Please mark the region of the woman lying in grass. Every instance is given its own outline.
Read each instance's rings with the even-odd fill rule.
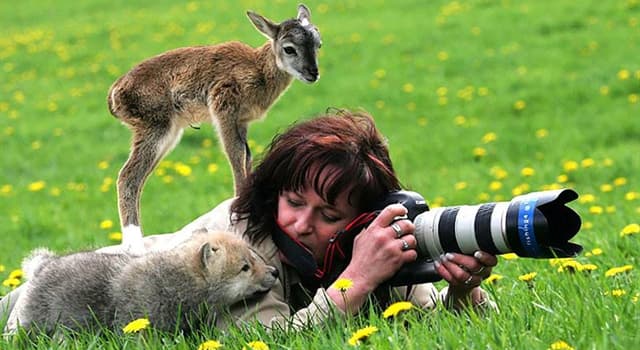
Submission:
[[[144,237],[146,250],[170,249],[191,236],[192,232],[203,229],[214,231],[229,231],[245,237],[270,264],[278,269],[280,279],[266,295],[232,305],[228,318],[217,318],[216,326],[224,327],[231,323],[257,320],[267,326],[294,327],[320,324],[332,313],[352,315],[362,311],[367,300],[375,300],[382,308],[392,301],[407,300],[418,306],[430,308],[441,302],[453,309],[490,304],[485,292],[479,286],[498,262],[494,255],[478,251],[472,256],[450,253],[443,255],[436,263],[436,270],[450,285],[440,292],[430,283],[404,287],[387,287],[384,283],[404,265],[417,259],[415,229],[412,221],[396,219],[407,214],[407,209],[398,203],[386,206],[370,224],[354,238],[350,261],[339,271],[329,271],[327,262],[333,257],[326,253],[334,237],[360,215],[374,210],[373,205],[379,202],[389,193],[401,189],[393,168],[385,140],[376,128],[372,118],[365,114],[342,112],[298,123],[274,139],[269,149],[236,198],[225,201],[178,232]],[[100,250],[104,252],[119,251],[120,245]],[[7,297],[15,299],[20,291],[16,291]]]

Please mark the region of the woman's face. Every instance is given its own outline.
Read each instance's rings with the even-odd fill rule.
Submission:
[[[291,237],[296,239],[312,252],[318,264],[322,263],[330,238],[354,219],[359,212],[348,203],[346,190],[335,199],[335,205],[331,205],[323,200],[313,189],[306,189],[301,192],[284,191],[279,196],[278,202],[277,221],[281,228]]]

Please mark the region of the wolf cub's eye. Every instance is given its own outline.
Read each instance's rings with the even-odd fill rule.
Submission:
[[[245,264],[244,266],[243,264],[242,271],[244,272],[249,271],[250,267],[250,265],[249,264]]]
[[[289,46],[283,48],[284,52],[288,55],[296,55],[296,51],[293,47]]]

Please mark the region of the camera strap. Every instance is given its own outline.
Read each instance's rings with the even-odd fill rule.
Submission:
[[[290,265],[299,273],[304,284],[311,285],[322,285],[324,288],[331,284],[344,269],[350,260],[355,236],[361,232],[378,214],[378,212],[368,212],[360,215],[350,222],[344,229],[339,231],[329,240],[329,244],[326,249],[322,266],[318,266],[312,252],[299,241],[288,235],[278,224],[272,235],[273,241],[280,251],[285,257]]]

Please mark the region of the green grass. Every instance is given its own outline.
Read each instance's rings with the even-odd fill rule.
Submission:
[[[291,334],[267,334],[259,328],[222,334],[215,329],[187,338],[150,332],[146,337],[82,336],[68,347],[136,348],[143,347],[194,348],[205,339],[217,339],[231,348],[240,348],[248,341],[263,339],[272,349],[343,348],[354,330],[371,324],[379,328],[364,346],[379,349],[475,348],[479,349],[528,348],[546,349],[561,339],[576,349],[636,348],[640,342],[638,256],[640,235],[620,236],[624,227],[639,223],[640,209],[640,64],[637,59],[640,45],[640,3],[636,0],[588,1],[328,1],[307,3],[324,38],[320,60],[321,80],[314,86],[295,82],[261,122],[253,123],[248,132],[257,158],[274,134],[294,121],[320,114],[328,107],[362,108],[372,113],[383,133],[388,137],[397,172],[406,186],[423,194],[432,205],[452,205],[511,199],[515,194],[560,186],[577,189],[582,198],[570,205],[582,215],[583,228],[575,240],[586,248],[576,260],[598,266],[592,273],[560,273],[547,260],[502,260],[494,272],[504,277],[487,287],[502,310],[486,318],[445,312],[409,313],[404,322],[384,320],[378,315],[331,323],[321,331]],[[106,111],[106,94],[112,82],[140,60],[172,48],[239,39],[256,47],[264,41],[243,14],[250,8],[278,21],[295,15],[295,1],[202,1],[196,2],[99,0],[56,2],[26,0],[0,2],[0,224],[0,279],[6,279],[30,250],[41,245],[63,252],[112,244],[107,235],[119,229],[114,182],[120,167],[128,155],[130,132]],[[143,225],[146,233],[170,232],[179,228],[233,193],[231,175],[210,125],[187,131],[180,145],[166,159],[165,174],[151,176],[142,199]],[[632,264],[633,270],[613,277],[604,277],[609,268]],[[191,168],[190,176],[180,175],[173,166],[180,161]],[[538,272],[531,284],[517,279],[528,272]],[[43,180],[43,189],[32,192],[29,185]],[[56,346],[41,338],[36,348]],[[485,144],[483,137],[494,132],[496,139]],[[473,156],[476,147],[484,148],[485,156]],[[495,168],[505,170],[506,177],[497,179]],[[522,176],[522,168],[533,168],[532,176]],[[100,228],[104,220],[112,220],[114,227]],[[567,172],[569,162],[577,162],[577,168]],[[11,289],[0,285],[0,295]],[[602,254],[588,254],[598,247]],[[13,346],[0,341],[0,348]]]

